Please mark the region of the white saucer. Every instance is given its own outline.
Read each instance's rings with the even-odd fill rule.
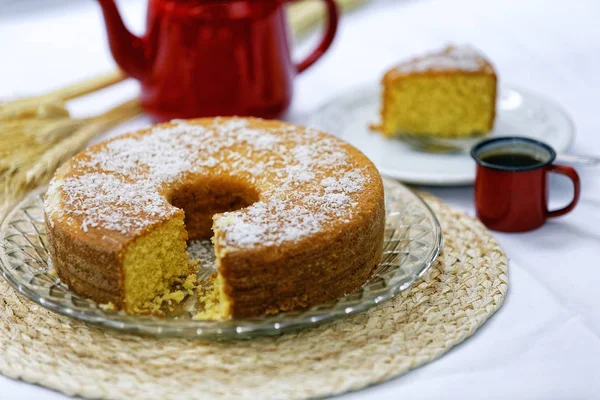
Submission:
[[[359,88],[338,97],[311,116],[306,124],[336,135],[354,145],[373,161],[382,174],[407,183],[442,186],[468,185],[473,183],[475,178],[475,164],[468,154],[437,154],[420,152],[397,140],[386,138],[382,135],[369,129],[369,125],[379,121],[380,88],[378,84],[372,84],[367,87]],[[497,113],[494,130],[486,137],[501,136],[525,136],[545,142],[554,148],[557,153],[564,152],[569,148],[574,137],[574,126],[568,114],[559,106],[538,95],[510,87],[500,87],[497,105]]]

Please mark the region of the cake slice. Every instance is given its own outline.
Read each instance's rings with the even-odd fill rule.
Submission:
[[[495,110],[497,78],[493,66],[477,51],[469,47],[460,47],[450,46],[440,52],[429,54],[400,64],[388,71],[383,78],[383,90],[381,115],[382,119],[381,124],[377,129],[381,131],[387,136],[406,133],[445,137],[462,137],[482,135],[492,130],[495,116]]]

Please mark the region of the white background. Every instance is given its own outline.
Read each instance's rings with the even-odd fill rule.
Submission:
[[[600,172],[600,168],[580,168],[582,195],[579,207],[568,216],[551,221],[539,230],[524,234],[496,234],[510,258],[510,289],[503,308],[476,334],[441,359],[395,380],[341,397],[345,399],[434,399],[439,398],[476,399],[600,399]],[[577,127],[577,137],[571,152],[600,155],[600,0],[551,1],[547,0],[374,0],[367,6],[344,17],[339,34],[332,48],[318,64],[296,79],[295,99],[286,118],[300,123],[314,110],[343,91],[378,79],[385,69],[399,60],[450,43],[471,43],[486,52],[498,69],[501,81],[546,95],[558,102],[569,111]],[[0,99],[43,92],[114,68],[106,43],[98,6],[92,0],[0,0]],[[94,113],[134,95],[137,88],[134,82],[75,104],[73,109],[78,116]],[[63,399],[63,395],[32,385],[0,377],[0,399]],[[473,187],[425,188],[456,207],[473,214]],[[127,23],[137,32],[143,32],[145,2],[140,0],[120,0]],[[565,204],[571,196],[571,184],[558,178],[551,181],[552,206]],[[114,134],[149,122],[142,118],[117,128]],[[312,37],[297,49],[301,54],[316,40]]]

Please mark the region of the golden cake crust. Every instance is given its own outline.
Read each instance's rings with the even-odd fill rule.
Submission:
[[[357,290],[367,280],[381,255],[385,216],[382,181],[376,169],[362,153],[339,139],[318,131],[278,121],[267,121],[250,118],[217,118],[171,122],[115,138],[86,149],[59,169],[50,184],[45,203],[45,212],[51,259],[59,275],[75,292],[101,303],[111,302],[118,308],[125,308],[124,261],[133,243],[171,222],[185,219],[184,239],[208,239],[214,234],[217,263],[227,301],[225,316],[242,317],[303,307],[333,299]]]

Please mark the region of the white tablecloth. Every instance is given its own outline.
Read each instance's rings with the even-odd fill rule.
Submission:
[[[345,399],[425,399],[448,398],[475,399],[600,399],[600,168],[579,168],[583,190],[580,206],[570,215],[550,222],[539,230],[524,234],[496,234],[510,258],[510,289],[503,308],[471,338],[437,361],[392,381],[341,397]],[[340,32],[330,52],[315,66],[297,78],[295,98],[287,118],[300,122],[315,109],[338,93],[365,82],[377,80],[385,69],[398,60],[449,43],[471,43],[484,50],[494,62],[503,81],[547,95],[563,105],[571,114],[577,126],[577,136],[572,153],[600,154],[600,34],[600,2],[596,0],[553,1],[549,0],[424,0],[420,1],[374,0],[370,5],[344,17]],[[92,1],[66,0],[0,0],[0,97],[31,94],[110,70],[114,65],[107,49],[98,7]],[[63,395],[32,385],[0,377],[0,399],[63,399]],[[77,114],[92,113],[134,94],[137,88],[133,82],[73,106]],[[456,207],[473,214],[473,187],[455,188],[425,188]],[[121,5],[128,23],[139,33],[143,27],[144,1],[122,0]],[[571,184],[558,178],[551,182],[552,205],[565,204],[571,195]],[[119,127],[117,133],[149,122],[142,118]],[[301,52],[315,41],[314,36],[297,50]]]

